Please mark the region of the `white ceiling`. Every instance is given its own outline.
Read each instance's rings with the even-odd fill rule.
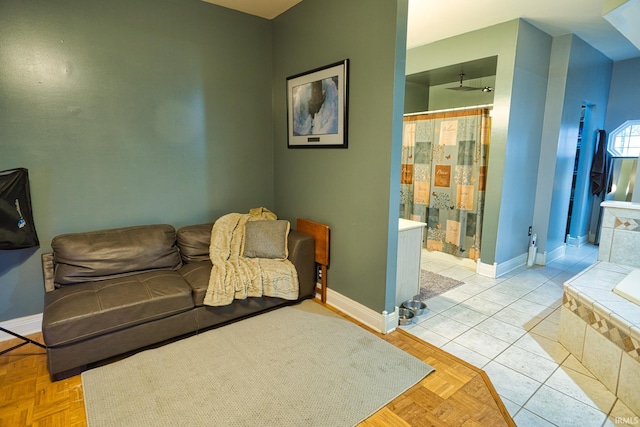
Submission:
[[[555,36],[573,33],[614,61],[640,57],[640,51],[607,20],[603,16],[606,0],[445,0],[409,0],[407,48],[411,48],[518,18],[522,18],[549,34]],[[270,19],[271,19],[303,0],[203,0],[211,3]],[[633,22],[640,22],[640,18],[633,17]],[[628,0],[628,3],[636,3],[640,0]]]

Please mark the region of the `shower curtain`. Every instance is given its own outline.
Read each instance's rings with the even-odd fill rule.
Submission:
[[[475,260],[480,258],[482,217],[485,191],[485,179],[489,145],[490,123],[489,109],[479,108],[470,110],[429,113],[404,117],[401,186],[400,217],[427,223],[425,248]]]

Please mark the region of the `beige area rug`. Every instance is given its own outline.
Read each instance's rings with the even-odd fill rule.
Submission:
[[[305,301],[298,305],[282,308],[241,321],[154,349],[145,351],[115,363],[84,372],[82,377],[88,426],[111,426],[346,426],[358,424],[433,371],[432,367],[312,301]]]
[[[463,282],[444,276],[422,269],[420,276],[420,300],[423,301],[436,296],[463,284]]]

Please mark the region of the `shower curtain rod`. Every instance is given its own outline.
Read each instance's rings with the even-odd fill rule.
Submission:
[[[482,105],[470,106],[453,108],[436,110],[419,112],[411,113],[405,113],[403,116],[405,117],[417,115],[428,114],[448,112],[456,111],[460,111],[473,109],[484,108],[492,108],[494,104],[484,104]]]

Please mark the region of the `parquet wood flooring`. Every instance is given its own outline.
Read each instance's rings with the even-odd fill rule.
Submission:
[[[449,354],[401,330],[386,335],[376,334],[383,339],[433,366],[436,370],[362,423],[361,427],[416,426],[461,426],[465,427],[488,426],[515,426],[484,372]],[[86,420],[81,379],[80,375],[52,383],[47,370],[45,350],[32,345],[26,345],[0,357],[0,427],[56,426],[65,427],[75,427],[86,426]],[[0,343],[0,350],[8,348],[20,342],[16,339]],[[30,338],[42,342],[41,334],[33,334]]]
[[[348,319],[435,368],[435,371],[360,424],[359,427],[384,426],[447,426],[480,427],[516,426],[484,371],[400,329],[385,335],[374,332],[369,328],[339,312],[334,310]]]
[[[80,376],[76,376],[68,379],[52,383],[50,379],[46,364],[46,351],[33,345],[29,344],[0,356],[0,426],[5,427],[40,426],[62,426],[67,427],[86,426],[82,386]],[[16,339],[0,343],[0,350],[9,348],[21,341]],[[42,342],[41,334],[34,334],[29,338]]]

